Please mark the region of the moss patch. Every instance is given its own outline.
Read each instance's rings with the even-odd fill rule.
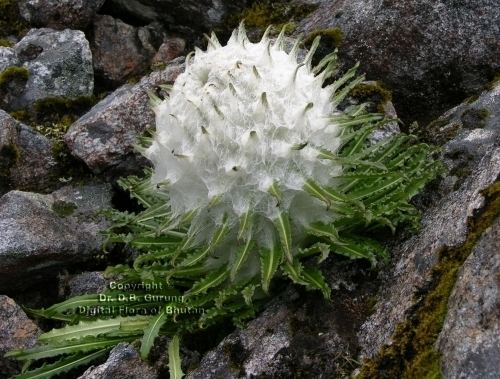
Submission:
[[[309,47],[317,36],[321,36],[321,44],[323,44],[323,47],[331,51],[338,47],[342,44],[344,38],[344,34],[340,28],[332,28],[328,29],[317,29],[313,31],[307,35],[304,41],[304,46]]]
[[[240,21],[244,20],[246,26],[250,28],[255,28],[259,29],[261,33],[270,25],[275,26],[275,31],[279,32],[284,26],[289,34],[295,30],[295,23],[303,18],[316,9],[317,6],[309,4],[289,4],[289,2],[282,0],[278,1],[266,0],[255,1],[249,8],[244,10],[239,14],[230,17],[225,24],[228,30],[232,30],[238,25]]]
[[[0,47],[11,47],[12,45],[12,44],[9,39],[4,38],[0,38]]]
[[[63,218],[66,217],[71,216],[75,211],[78,208],[76,204],[72,202],[68,202],[60,200],[58,200],[54,202],[52,206],[52,210],[59,216]]]
[[[0,38],[4,38],[10,35],[14,35],[18,37],[22,36],[26,32],[28,28],[28,24],[22,19],[19,13],[18,2],[17,0],[0,0]]]
[[[0,192],[4,192],[10,190],[10,171],[12,167],[16,164],[20,157],[20,152],[16,145],[11,144],[9,145],[5,145],[0,148]]]
[[[392,101],[392,92],[388,89],[380,82],[370,82],[368,83],[363,83],[359,84],[351,90],[349,96],[354,98],[362,102],[368,102],[374,104],[376,107],[376,111],[380,113],[384,113],[384,106],[387,102]]]
[[[23,67],[15,66],[11,66],[6,69],[0,73],[0,89],[5,90],[9,87],[14,83],[18,82],[25,84],[29,77],[29,72],[27,68]]]
[[[417,303],[411,313],[412,317],[398,326],[392,338],[393,342],[390,346],[384,346],[376,357],[365,362],[361,369],[358,379],[389,378],[437,378],[441,377],[439,365],[439,354],[434,348],[435,342],[442,328],[447,311],[448,300],[455,284],[458,272],[483,233],[493,222],[500,212],[500,183],[497,182],[482,192],[485,198],[485,206],[476,217],[469,219],[468,226],[469,233],[466,241],[462,246],[454,248],[446,248],[440,253],[439,262],[433,269],[432,280],[428,287],[418,297],[422,299]]]

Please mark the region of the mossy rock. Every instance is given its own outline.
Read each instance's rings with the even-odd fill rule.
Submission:
[[[496,182],[481,192],[485,198],[485,206],[481,212],[469,221],[468,230],[470,231],[464,244],[458,247],[446,248],[440,253],[439,260],[432,273],[432,282],[422,292],[419,300],[411,311],[412,316],[398,326],[392,338],[392,344],[384,346],[375,358],[366,360],[359,372],[358,379],[388,378],[399,378],[403,379],[418,378],[436,379],[441,377],[439,361],[439,354],[434,347],[446,317],[448,301],[455,284],[459,270],[476,245],[482,235],[496,219],[500,211],[500,183]]]
[[[19,13],[18,0],[0,0],[0,39],[4,39],[9,36],[12,35],[19,37],[26,33],[29,27],[28,23],[22,19]]]
[[[349,96],[358,100],[362,103],[372,103],[375,107],[374,111],[381,113],[384,113],[384,107],[388,102],[392,101],[392,92],[385,87],[383,83],[377,81],[361,83],[352,89]]]
[[[11,66],[6,69],[0,73],[0,89],[5,91],[15,83],[16,84],[18,83],[24,85],[29,77],[29,72],[27,68],[23,67],[15,66]]]
[[[315,10],[318,6],[310,4],[291,4],[287,1],[282,0],[278,1],[266,0],[260,0],[253,3],[250,7],[245,9],[240,13],[229,17],[224,26],[224,30],[233,30],[242,20],[249,30],[249,34],[261,35],[266,28],[270,25],[275,26],[270,34],[275,34],[280,32],[284,28],[287,33],[292,33],[295,29],[296,23]],[[253,28],[256,33],[251,33]]]
[[[73,215],[73,214],[78,207],[75,203],[71,202],[61,201],[63,200],[56,200],[52,205],[52,210],[59,216],[63,218]]]

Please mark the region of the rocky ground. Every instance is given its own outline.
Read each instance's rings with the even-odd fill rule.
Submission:
[[[28,318],[22,307],[44,307],[69,296],[97,291],[107,285],[102,270],[123,259],[123,254],[102,254],[102,232],[109,225],[99,211],[108,208],[131,209],[128,197],[116,187],[116,178],[141,171],[148,163],[133,150],[137,137],[155,125],[148,103],[148,90],[161,94],[160,84],[171,84],[184,68],[184,56],[196,46],[204,47],[202,33],[216,30],[223,40],[242,17],[256,37],[269,23],[286,28],[291,35],[305,37],[304,49],[316,34],[323,36],[319,54],[338,48],[344,69],[359,60],[369,81],[353,91],[350,101],[371,101],[374,108],[402,118],[401,129],[417,134],[423,141],[442,146],[441,157],[449,171],[414,200],[423,213],[421,230],[415,233],[403,229],[385,242],[391,251],[390,263],[375,269],[364,263],[329,258],[322,267],[333,290],[332,301],[327,303],[319,295],[290,286],[270,301],[261,314],[242,329],[223,328],[198,335],[183,348],[183,366],[188,378],[497,378],[500,367],[499,279],[500,271],[500,208],[498,179],[500,170],[500,8],[495,0],[445,1],[413,0],[392,1],[388,0],[199,1],[151,0],[0,0],[0,294],[0,378],[8,377],[20,369],[15,362],[1,357],[11,349],[33,346],[41,330],[54,326]],[[160,378],[166,375],[165,351],[160,346],[149,363],[140,360],[134,345],[117,345],[106,362],[67,376],[85,378]],[[399,130],[395,124],[373,137],[379,139]]]

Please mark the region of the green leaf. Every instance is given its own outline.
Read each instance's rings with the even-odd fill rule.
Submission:
[[[330,299],[331,290],[320,271],[316,269],[310,268],[304,268],[301,273],[301,276],[304,281],[308,283],[310,287],[321,290],[325,299]]]
[[[230,275],[231,281],[234,281],[238,272],[244,264],[253,248],[253,242],[250,235],[244,245],[238,248],[237,252],[234,257],[235,258],[231,265]]]
[[[169,361],[168,365],[170,374],[170,379],[181,379],[185,375],[182,371],[181,364],[180,352],[179,343],[179,338],[176,334],[170,341],[168,347],[168,353]]]
[[[271,280],[275,274],[279,265],[283,258],[283,251],[277,245],[272,249],[261,249],[260,253],[261,267],[262,286],[263,290],[267,293],[269,292],[269,287]]]
[[[143,359],[147,359],[150,351],[154,344],[154,342],[159,333],[160,329],[165,323],[167,320],[167,315],[165,311],[162,311],[158,316],[152,319],[150,323],[144,331],[143,339],[142,337],[141,342],[140,354]]]
[[[110,319],[101,319],[93,321],[82,321],[76,325],[68,325],[62,328],[52,330],[39,336],[39,341],[47,343],[76,340],[91,336],[96,337],[105,334],[118,331],[121,329],[129,327],[129,331],[139,331],[144,329],[149,323],[150,317],[144,316],[135,316],[131,317],[118,317]],[[134,325],[136,326],[130,330],[130,327]]]
[[[186,297],[190,296],[191,297],[199,294],[204,293],[210,288],[215,287],[222,283],[228,276],[228,272],[226,267],[222,267],[222,268],[210,274],[205,278],[194,284],[192,288],[185,293]]]
[[[288,261],[291,262],[293,261],[292,250],[292,241],[290,224],[288,216],[286,213],[280,213],[275,221],[276,226],[280,237],[282,247]]]
[[[296,260],[291,263],[287,261],[286,260],[282,270],[287,274],[292,281],[297,284],[306,285],[307,287],[308,283],[302,277],[302,273],[303,267],[299,260]]]
[[[84,353],[114,346],[121,342],[128,342],[136,337],[119,337],[97,338],[91,337],[72,343],[66,343],[62,345],[45,345],[37,346],[33,348],[24,350],[16,350],[8,352],[5,356],[6,357],[14,358],[21,361],[32,360],[55,357],[60,355],[64,355],[80,353]]]
[[[88,364],[106,354],[110,348],[106,348],[87,355],[74,355],[51,364],[47,364],[39,368],[19,374],[10,379],[48,379],[60,374],[68,372],[77,367]]]

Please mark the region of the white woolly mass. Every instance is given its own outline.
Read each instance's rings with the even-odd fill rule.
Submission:
[[[273,44],[265,35],[259,43],[251,43],[241,27],[222,48],[214,35],[210,39],[207,51],[196,50],[193,58],[188,57],[186,71],[177,78],[167,99],[156,105],[156,134],[152,146],[144,153],[154,164],[153,182],[167,182],[173,215],[181,215],[191,210],[206,208],[217,199],[217,213],[210,216],[219,224],[223,215],[236,219],[249,210],[272,220],[282,211],[289,213],[293,225],[302,225],[328,218],[324,204],[310,195],[304,196],[303,183],[311,178],[320,185],[328,185],[331,177],[341,173],[341,166],[318,158],[318,149],[325,149],[334,152],[340,147],[339,129],[328,119],[334,111],[331,100],[332,90],[323,86],[324,76],[314,74],[311,65],[312,51],[304,62],[297,62],[298,42],[289,54],[283,50],[281,36]],[[279,201],[270,189],[274,183],[280,191]]]

